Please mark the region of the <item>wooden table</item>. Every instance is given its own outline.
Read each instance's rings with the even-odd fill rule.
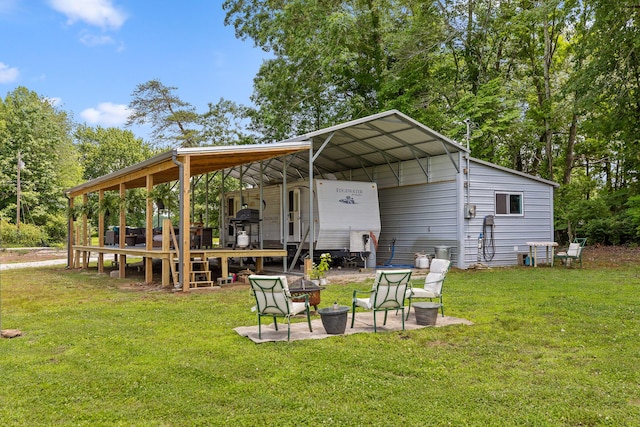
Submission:
[[[533,259],[533,266],[537,267],[538,260],[537,253],[537,247],[545,247],[546,249],[545,262],[553,267],[554,257],[555,253],[555,249],[558,245],[556,242],[542,241],[540,242],[525,242],[529,247],[529,260]],[[551,256],[549,259],[549,251],[551,251]]]

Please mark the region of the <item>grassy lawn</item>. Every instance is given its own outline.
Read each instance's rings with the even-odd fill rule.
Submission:
[[[640,357],[639,268],[632,264],[606,269],[522,268],[451,272],[445,284],[445,314],[470,319],[475,325],[332,337],[324,340],[255,344],[231,330],[236,326],[257,324],[248,287],[235,286],[216,291],[197,291],[187,295],[145,288],[96,274],[52,268],[0,272],[2,291],[2,327],[21,329],[23,337],[0,340],[0,424],[5,426],[68,425],[93,426],[299,425],[524,426],[637,426],[640,419]],[[322,297],[324,307],[335,300],[349,306],[351,290],[367,288],[367,284],[329,285]]]

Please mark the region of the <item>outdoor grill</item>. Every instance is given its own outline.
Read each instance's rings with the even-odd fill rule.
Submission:
[[[250,223],[257,223],[259,220],[259,210],[246,208],[238,211],[235,218],[231,219],[232,222],[237,223],[249,222]]]

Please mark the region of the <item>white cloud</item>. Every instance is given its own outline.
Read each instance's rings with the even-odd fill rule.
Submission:
[[[0,62],[0,84],[5,83],[10,83],[15,81],[19,78],[19,73],[18,68],[14,67],[10,67],[4,63]]]
[[[117,29],[121,27],[127,19],[127,15],[123,11],[112,4],[112,0],[49,0],[50,5],[56,10],[66,15],[68,19],[68,23],[72,24],[78,21],[83,21],[87,23],[104,29],[108,28]]]
[[[81,43],[87,46],[96,46],[103,45],[114,44],[115,42],[112,37],[104,35],[98,36],[89,33],[85,31],[82,34],[80,38]]]
[[[110,102],[99,103],[98,108],[90,108],[83,110],[79,115],[89,123],[93,124],[116,127],[124,125],[131,112],[127,105],[123,104],[114,104]]]

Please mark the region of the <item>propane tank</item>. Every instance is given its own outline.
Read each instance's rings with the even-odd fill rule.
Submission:
[[[419,253],[416,253],[415,263],[415,267],[419,269],[427,269],[429,266],[429,260],[428,255]]]
[[[246,232],[247,231],[238,231],[237,240],[237,247],[242,248],[246,248],[249,244],[249,237]]]

